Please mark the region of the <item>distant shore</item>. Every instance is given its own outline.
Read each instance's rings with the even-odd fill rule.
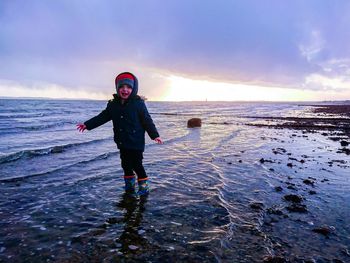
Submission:
[[[262,123],[247,123],[247,125],[259,127],[283,128],[294,129],[302,129],[308,132],[319,131],[323,131],[327,130],[328,132],[324,132],[321,134],[329,136],[334,135],[345,136],[350,137],[350,105],[313,105],[307,105],[313,107],[314,107],[313,112],[322,116],[316,117],[279,117],[259,116],[261,117],[252,116],[251,118],[258,119],[262,119],[266,121]],[[278,121],[284,121],[281,123]]]

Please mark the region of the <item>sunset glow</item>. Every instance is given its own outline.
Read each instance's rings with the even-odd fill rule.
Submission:
[[[327,99],[320,91],[314,91],[297,89],[270,87],[253,85],[239,84],[234,84],[219,82],[215,82],[199,80],[194,80],[176,76],[171,76],[169,79],[169,87],[167,95],[162,100],[169,101],[238,101],[301,101],[322,100]],[[328,97],[329,98],[337,99],[335,98],[340,95],[339,92],[329,92]]]

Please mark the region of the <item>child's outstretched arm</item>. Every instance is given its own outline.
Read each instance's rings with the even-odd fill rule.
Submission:
[[[108,102],[106,109],[96,116],[83,123],[79,123],[76,125],[79,132],[83,132],[86,130],[91,130],[102,125],[107,122],[111,120],[111,117],[108,110],[109,104],[111,102]]]
[[[159,137],[155,138],[154,141],[158,144],[163,144],[163,140]]]
[[[77,126],[77,130],[80,132],[84,132],[86,129],[86,125],[82,123],[79,123],[75,126]]]

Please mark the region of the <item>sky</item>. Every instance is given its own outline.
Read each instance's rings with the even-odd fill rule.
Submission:
[[[117,74],[124,71],[132,71],[139,79],[139,94],[146,96],[149,100],[181,101],[198,100],[244,100],[297,101],[350,100],[350,0],[264,0],[171,0],[167,1],[155,0],[57,0],[53,1],[37,0],[0,0],[0,96],[13,97],[36,97],[109,99],[115,91],[114,79]]]

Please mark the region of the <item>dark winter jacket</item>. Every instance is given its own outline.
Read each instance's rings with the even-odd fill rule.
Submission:
[[[87,129],[90,130],[102,125],[111,120],[113,123],[114,139],[119,149],[125,149],[144,150],[145,144],[145,130],[152,140],[160,136],[147,109],[144,100],[137,96],[137,80],[129,99],[122,104],[120,99],[115,93],[114,99],[109,101],[105,110],[104,110],[98,115],[85,122]]]

